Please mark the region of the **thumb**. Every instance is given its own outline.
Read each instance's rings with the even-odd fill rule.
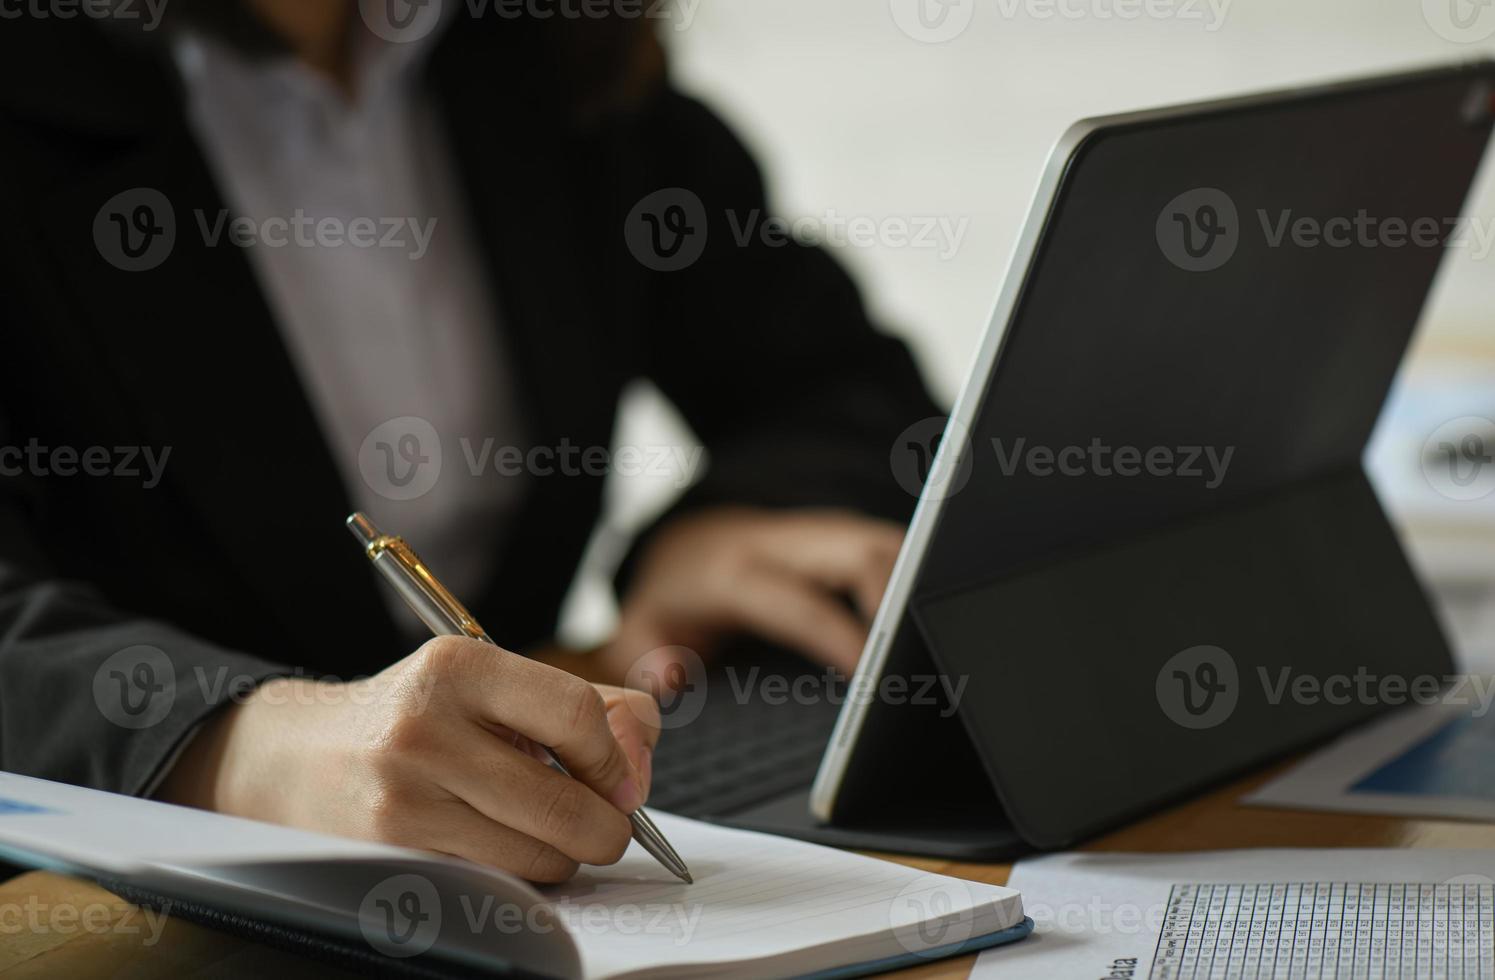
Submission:
[[[652,779],[652,756],[660,735],[660,713],[655,698],[643,691],[614,688],[600,688],[607,704],[608,723],[619,746],[633,767],[643,798],[647,799]]]

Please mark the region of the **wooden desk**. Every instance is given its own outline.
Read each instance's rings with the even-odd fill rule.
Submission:
[[[272,975],[281,980],[321,977],[354,977],[296,957],[188,923],[168,920],[155,946],[145,946],[144,936],[115,931],[17,931],[15,908],[38,902],[42,907],[82,908],[97,903],[118,921],[132,908],[98,887],[54,875],[33,872],[0,885],[0,976],[7,978],[52,977],[95,978],[183,976],[259,978]],[[1396,847],[1495,848],[1495,825],[1258,809],[1237,806],[1238,797],[1273,773],[1268,771],[1122,829],[1087,845],[1086,850],[1159,852],[1240,847]],[[997,884],[1007,881],[1010,864],[979,865],[930,860],[894,858],[919,868]],[[911,978],[959,978],[968,975],[974,956],[927,965],[901,974]]]

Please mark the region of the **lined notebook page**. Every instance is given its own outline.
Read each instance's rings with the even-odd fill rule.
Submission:
[[[797,973],[927,951],[1006,928],[1022,921],[1021,904],[1016,892],[1001,887],[957,880],[812,844],[706,824],[664,814],[650,814],[690,867],[696,884],[679,883],[635,844],[617,866],[585,869],[576,879],[545,892],[580,948],[587,977],[614,977],[638,971],[721,974],[726,964],[744,964],[741,975]]]

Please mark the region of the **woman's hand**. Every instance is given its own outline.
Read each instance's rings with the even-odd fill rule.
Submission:
[[[163,783],[160,799],[266,821],[456,855],[543,883],[566,880],[581,863],[610,864],[620,859],[631,838],[627,816],[642,805],[648,793],[659,714],[647,694],[591,685],[570,674],[467,638],[436,638],[372,679],[342,684],[292,679],[269,681],[239,705],[228,708],[201,730]],[[572,773],[570,779],[542,762],[539,745],[548,745]]]
[[[602,657],[609,678],[670,677],[671,646],[707,653],[724,635],[750,633],[802,652],[849,675],[854,670],[903,541],[903,527],[844,511],[772,511],[720,508],[688,515],[662,529],[643,557],[632,586],[623,603],[617,636]]]

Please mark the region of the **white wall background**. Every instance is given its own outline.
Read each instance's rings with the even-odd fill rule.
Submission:
[[[1466,0],[675,0],[674,12],[660,22],[679,83],[721,112],[754,150],[768,175],[776,212],[785,217],[943,218],[966,229],[957,249],[838,246],[837,255],[855,273],[880,324],[907,337],[939,396],[953,399],[980,337],[1046,156],[1063,129],[1081,117],[1495,54],[1495,6]],[[1384,423],[1376,460],[1394,508],[1411,523],[1458,526],[1451,551],[1438,533],[1413,541],[1422,559],[1446,578],[1457,567],[1463,579],[1495,579],[1495,532],[1474,552],[1456,547],[1470,525],[1495,524],[1494,498],[1455,508],[1428,492],[1417,465],[1429,413],[1420,391],[1442,392],[1435,415],[1495,413],[1495,258],[1453,254],[1426,321],[1397,415],[1411,421]],[[640,398],[620,440],[645,445],[669,438],[669,415],[650,398]],[[600,585],[580,592],[569,635],[578,640],[605,635],[609,616]],[[619,525],[634,524],[669,491],[664,482],[654,487],[629,486],[614,495]],[[929,43],[902,29],[923,3],[963,31],[942,43]],[[1471,208],[1495,229],[1495,179],[1486,173]],[[603,561],[617,548],[605,535],[597,551]]]
[[[1495,8],[1471,6],[1474,0],[1427,0],[1435,16],[1425,16],[1423,0],[1151,0],[1155,9],[1173,16],[1125,21],[1104,14],[1129,7],[1121,0],[704,0],[688,23],[683,14],[665,23],[679,82],[717,108],[750,143],[767,169],[778,207],[787,216],[824,214],[969,218],[969,230],[957,253],[947,259],[928,249],[876,247],[837,250],[859,277],[882,324],[909,335],[941,394],[953,397],[981,332],[1046,155],[1066,126],[1082,117],[1495,53]],[[1495,276],[1459,268],[1461,291],[1435,309],[1434,328],[1472,330],[1495,305]],[[922,43],[900,30],[893,13],[920,4],[951,6],[951,25],[968,9],[969,25],[945,43]],[[1482,43],[1455,43],[1446,19],[1453,3],[1478,13]],[[1487,186],[1477,208],[1495,218],[1495,196]]]

